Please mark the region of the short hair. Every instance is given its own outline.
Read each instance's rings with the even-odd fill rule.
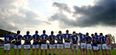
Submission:
[[[73,31],[73,34],[77,32]]]
[[[18,34],[21,32],[18,30],[17,33]]]
[[[66,33],[70,32],[68,31],[70,30],[66,30]]]
[[[28,31],[25,33],[29,34],[31,32]]]
[[[43,33],[46,33],[45,29],[44,31],[43,29]]]
[[[38,33],[37,29],[35,32],[36,33]]]
[[[63,32],[61,31],[57,32],[61,34]]]
[[[55,33],[53,32],[55,31],[51,31],[51,34]]]

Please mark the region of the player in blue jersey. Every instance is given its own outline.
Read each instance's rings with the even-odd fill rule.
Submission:
[[[69,34],[69,29],[68,31],[67,29],[65,34],[63,34],[64,38],[64,44],[65,52],[69,54],[67,55],[71,55],[70,51],[71,53],[70,45],[71,47],[71,34]]]
[[[17,55],[21,55],[21,51],[22,45],[21,46],[22,34],[21,36],[20,31],[17,31],[17,34],[14,35],[14,41],[15,39],[14,48],[14,54]]]
[[[73,51],[72,55],[73,55],[77,54],[76,55],[79,55],[77,53],[79,52],[77,52],[78,48],[78,37],[76,32],[74,30],[71,36],[72,42],[71,40],[72,46],[72,51]],[[74,54],[74,53],[75,53],[75,54]]]
[[[91,46],[92,39],[89,35],[89,33],[86,33],[86,41],[87,47],[86,45],[87,49],[86,47],[87,51],[87,53],[90,53],[90,54],[91,55],[92,55],[92,44]],[[88,54],[88,55],[89,55],[89,54]]]
[[[49,49],[50,53],[49,54],[51,55],[51,53],[55,54],[55,46],[56,48],[55,42],[56,36],[55,36],[53,31],[51,31],[51,36],[50,34],[48,38],[49,42]]]
[[[98,50],[97,39],[94,34],[91,34],[92,39],[92,43],[93,51],[94,55],[97,55],[98,54]]]
[[[47,55],[47,51],[48,47],[47,43],[48,35],[47,35],[45,30],[43,30],[43,34],[41,36],[41,55],[42,55],[43,51],[45,52],[45,55]]]
[[[57,52],[60,53],[62,54],[60,55],[63,55],[62,51],[63,53],[63,35],[61,31],[60,30],[56,36],[57,44]]]
[[[104,37],[102,33],[100,33],[101,38],[102,42],[102,55],[107,55],[107,48],[106,39],[107,35],[105,36]]]
[[[38,31],[35,31],[35,33],[32,37],[33,42],[32,49],[33,49],[32,54],[34,55],[38,55],[38,53],[40,45],[39,40],[40,40],[40,36],[38,35]]]
[[[95,32],[95,36],[97,40],[98,50],[98,51],[101,50],[101,36],[100,36],[96,33]]]
[[[23,36],[24,42],[24,55],[30,55],[30,53],[31,41],[30,43],[31,39],[32,39],[29,31],[28,32],[27,30],[26,35]]]
[[[3,55],[10,55],[10,51],[12,38],[12,34],[9,32],[8,34],[4,35],[4,51]]]
[[[80,45],[81,55],[86,55],[87,54],[86,51],[86,38],[84,34],[80,33],[79,32],[80,41]]]

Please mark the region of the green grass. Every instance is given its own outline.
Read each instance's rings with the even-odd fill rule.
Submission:
[[[111,51],[112,53],[112,55],[116,55],[116,49]],[[3,50],[4,49],[0,48],[0,55],[3,55]],[[63,51],[62,52],[58,53],[60,52],[55,52],[56,55],[61,55],[61,53],[65,53]],[[13,49],[11,49],[10,54],[10,55],[14,55],[14,53]],[[24,52],[22,48],[22,54],[20,55],[23,55]],[[80,55],[80,49],[78,52],[78,55]],[[31,48],[31,52],[32,54],[32,50]],[[49,53],[49,49],[47,52]],[[102,53],[101,51],[99,55]],[[69,53],[65,54],[66,55]],[[39,51],[38,53],[40,53]],[[65,50],[65,52],[66,52],[66,51]],[[43,54],[44,54],[44,53],[43,52]],[[76,54],[75,53],[75,55],[76,55]]]

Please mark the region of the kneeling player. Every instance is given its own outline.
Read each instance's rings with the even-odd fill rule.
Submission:
[[[85,35],[84,35],[81,33],[79,33],[80,41],[80,43],[81,55],[86,55],[87,54],[86,51],[86,39]]]
[[[43,30],[43,34],[41,36],[41,55],[42,55],[43,51],[45,52],[45,55],[47,55],[47,51],[48,47],[47,43],[48,35],[47,35],[45,30]]]
[[[71,55],[75,55],[76,54],[77,55],[79,55],[77,53],[79,52],[77,52],[78,48],[78,37],[75,31],[74,31],[72,35],[71,36],[72,42],[72,46],[73,54]],[[75,53],[75,54],[74,54],[74,53]]]
[[[31,36],[29,30],[28,32],[27,30],[26,35],[24,35],[24,42],[25,40],[24,45],[24,55],[30,55],[30,50],[31,44],[30,40],[31,42]]]
[[[10,51],[11,45],[10,46],[12,38],[12,36],[10,32],[9,34],[5,35],[4,38],[4,51],[3,55],[10,55]]]
[[[15,42],[14,49],[14,54],[16,55],[21,55],[21,51],[22,45],[21,46],[22,35],[20,35],[20,30],[19,32],[18,30],[16,35],[14,35]],[[19,53],[20,54],[18,54],[18,53]]]
[[[49,35],[48,39],[50,43],[49,46],[50,53],[48,54],[52,55],[50,54],[53,53],[55,55],[55,36],[53,31],[51,31],[51,35]]]
[[[86,33],[86,37],[87,49],[87,53],[90,53],[90,54],[91,55],[92,55],[92,48],[91,43],[92,39],[89,35],[89,33]],[[89,55],[89,54],[88,54],[88,55]]]
[[[33,51],[32,50],[33,54],[34,55],[38,55],[39,47],[40,46],[39,43],[39,38],[38,31],[35,31],[35,33],[32,38],[33,39],[33,43],[32,47]]]
[[[63,36],[61,31],[59,31],[56,37],[57,43],[57,52],[60,53],[62,54],[60,55],[63,55]]]

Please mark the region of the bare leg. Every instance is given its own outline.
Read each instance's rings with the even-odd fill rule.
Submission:
[[[45,49],[45,55],[47,55],[47,49]]]

